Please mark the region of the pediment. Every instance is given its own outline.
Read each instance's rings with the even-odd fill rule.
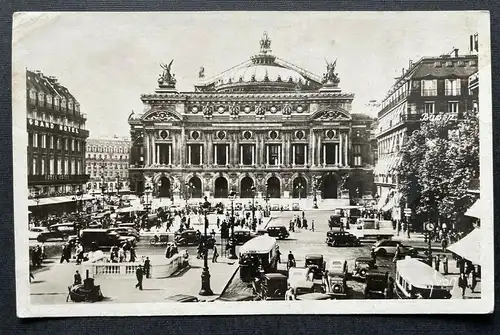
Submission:
[[[142,119],[144,121],[168,122],[175,121],[180,121],[183,119],[176,113],[171,111],[161,110],[153,110],[144,115]]]
[[[333,110],[325,110],[319,111],[312,115],[312,119],[320,121],[342,120],[351,120],[351,117],[348,112],[340,109],[335,109]]]

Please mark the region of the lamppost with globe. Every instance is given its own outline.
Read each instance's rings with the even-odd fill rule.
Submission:
[[[319,178],[315,177],[313,180],[313,209],[318,209],[317,200],[317,191],[319,180]]]
[[[190,198],[190,194],[191,196],[192,192],[195,188],[195,186],[191,183],[185,183],[186,191],[185,199],[186,201],[185,207],[186,211],[186,215],[187,213],[188,205],[188,201]]]
[[[236,259],[238,258],[236,254],[236,245],[234,235],[234,227],[235,223],[234,210],[234,202],[236,195],[236,191],[232,190],[229,195],[229,196],[231,200],[231,217],[230,221],[231,227],[231,243],[229,259]]]
[[[256,189],[255,186],[253,186],[251,187],[252,197],[252,227],[253,227],[255,220],[255,193]]]
[[[207,246],[208,238],[207,234],[208,224],[208,219],[207,215],[210,210],[211,205],[206,196],[204,197],[205,201],[201,206],[204,214],[204,237],[202,241],[202,249],[204,253],[204,265],[201,276],[201,289],[198,295],[205,296],[213,295],[210,285],[210,274],[208,264],[208,244]]]

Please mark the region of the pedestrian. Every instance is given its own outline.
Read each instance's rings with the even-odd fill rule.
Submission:
[[[472,269],[468,276],[468,284],[470,288],[472,293],[474,293],[475,288],[477,284],[477,278],[475,269]]]
[[[121,263],[125,261],[125,252],[123,246],[120,246],[118,250],[118,254],[119,262]]]
[[[375,249],[371,249],[371,257],[373,261],[374,264],[376,264],[376,254],[374,250]]]
[[[292,267],[295,267],[296,263],[295,262],[295,258],[292,252],[293,251],[289,251],[288,258],[287,266],[287,270]]]
[[[277,259],[277,263],[281,263],[281,253],[279,249],[279,246],[276,245],[276,251]]]
[[[441,242],[442,250],[444,252],[446,252],[447,247],[448,243],[447,239],[448,238],[444,237]]]
[[[393,260],[393,264],[394,262],[395,264],[398,259],[400,254],[400,244],[398,244],[397,248],[396,248]]]
[[[149,257],[146,257],[146,260],[144,262],[144,271],[146,278],[150,278],[150,268],[151,266]]]
[[[212,263],[216,263],[217,261],[218,255],[219,257],[217,248],[214,244],[213,250],[213,254]]]
[[[60,263],[62,263],[66,260],[68,264],[70,262],[68,256],[67,258],[68,252],[66,251],[70,248],[69,247],[65,242],[62,246],[62,251],[61,256]]]
[[[217,217],[217,227],[219,230],[220,226],[220,217]]]
[[[143,278],[143,270],[141,265],[139,265],[136,270],[136,277],[138,282],[137,283],[135,286],[135,288],[140,288],[138,289],[143,290],[142,284]]]
[[[467,287],[467,278],[465,277],[465,273],[462,272],[458,280],[458,286],[461,288],[462,292],[462,297],[464,300],[465,296],[465,291]]]
[[[42,260],[46,258],[46,252],[44,242],[41,242],[40,250],[41,252],[41,258]]]
[[[78,244],[76,250],[76,263],[77,265],[81,264],[82,260],[83,260],[83,256],[84,250],[82,245],[80,244]]]
[[[134,263],[136,259],[136,255],[135,248],[133,246],[130,249],[130,259],[129,261],[133,263],[133,261]]]
[[[315,231],[315,227],[314,223],[315,223],[313,219],[311,222],[311,231],[314,232]]]
[[[289,287],[285,294],[285,300],[295,300],[295,294],[294,290],[290,285]]]
[[[74,281],[73,285],[81,285],[82,283],[82,279],[80,274],[78,270],[77,269],[74,275]]]

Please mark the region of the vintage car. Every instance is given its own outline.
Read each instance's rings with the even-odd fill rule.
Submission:
[[[60,239],[64,241],[68,240],[69,236],[76,235],[75,227],[74,223],[62,223],[49,226],[47,231],[43,231],[38,235],[37,240],[39,242],[45,242],[49,240],[56,239]]]
[[[331,215],[328,222],[330,229],[337,228],[341,227],[341,216],[338,214],[333,214],[335,215]]]
[[[400,248],[400,257],[404,258],[404,256],[415,256],[419,253],[414,247],[408,246],[403,245],[400,241],[386,240],[380,240],[372,246],[372,250],[376,253],[377,256],[394,255],[399,245]]]
[[[380,225],[379,220],[370,218],[358,218],[355,227],[356,225],[356,229],[379,229],[380,227]]]
[[[388,273],[373,271],[369,271],[366,275],[364,290],[364,295],[367,300],[373,297],[381,297],[388,298],[392,296],[393,289],[390,284]]]
[[[287,290],[287,276],[277,273],[268,273],[263,275],[257,279],[253,283],[253,288],[254,292],[257,296],[257,300],[285,300],[285,294]]]
[[[332,247],[343,246],[352,246],[350,247],[360,246],[361,244],[358,238],[352,234],[348,232],[339,230],[340,229],[336,229],[328,232],[327,233],[326,243],[327,245]]]
[[[115,228],[109,228],[110,231],[114,231],[118,233],[121,236],[131,236],[135,238],[137,240],[135,241],[140,241],[140,234],[134,228],[124,227],[119,227]]]
[[[194,245],[198,245],[200,243],[201,239],[201,235],[198,231],[190,229],[191,230],[185,230],[181,232],[176,232],[175,234],[174,241],[180,246]]]
[[[376,269],[377,267],[374,260],[370,257],[359,257],[355,259],[355,263],[353,271],[353,277],[356,277],[361,279],[365,279],[368,272],[373,269]]]
[[[117,232],[106,229],[85,229],[80,232],[79,241],[83,244],[84,250],[88,250],[92,249],[95,244],[99,248],[108,248],[126,243],[130,245],[135,245],[136,241],[134,237],[130,236],[120,236]]]
[[[324,275],[325,268],[325,264],[324,260],[323,255],[317,254],[308,254],[305,258],[305,267],[309,269],[309,271],[313,273],[313,279],[322,279]]]
[[[327,261],[325,271],[324,283],[325,287],[325,293],[332,294],[336,297],[342,298],[347,296],[348,290],[346,279],[348,270],[347,267],[347,261],[344,259],[332,259]]]
[[[182,294],[178,294],[176,295],[170,296],[164,299],[168,302],[182,302],[180,303],[189,302],[199,302],[199,300],[197,297],[189,295]]]
[[[272,237],[274,237],[278,239],[284,239],[289,237],[289,233],[286,227],[284,226],[272,226],[267,228],[267,234]]]
[[[46,233],[49,231],[48,228],[44,227],[33,227],[33,228],[29,230],[29,240],[37,240],[39,235],[42,233]]]
[[[295,294],[298,295],[314,292],[314,281],[309,279],[309,274],[310,272],[308,268],[303,268],[291,267],[288,271],[288,286],[293,288],[295,290]]]
[[[245,243],[253,238],[257,236],[257,234],[249,230],[235,230],[234,233],[234,238],[237,245],[241,245]]]
[[[300,211],[300,204],[298,203],[293,203],[292,206],[292,211]]]

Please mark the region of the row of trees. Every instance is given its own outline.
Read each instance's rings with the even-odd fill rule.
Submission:
[[[467,193],[471,179],[479,177],[479,123],[477,111],[466,111],[458,121],[449,121],[437,120],[422,122],[420,128],[409,135],[401,151],[402,155],[402,160],[398,175],[400,181],[399,190],[402,197],[401,201],[414,210],[416,222],[445,222],[449,224],[458,224],[466,211],[472,204],[474,200]]]

